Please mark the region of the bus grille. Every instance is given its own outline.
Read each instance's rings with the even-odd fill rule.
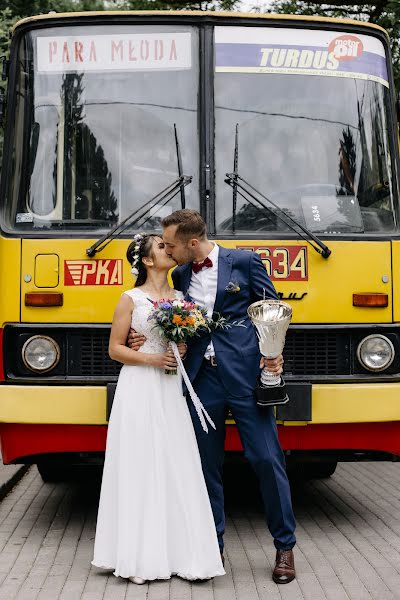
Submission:
[[[110,330],[106,329],[97,331],[93,330],[87,332],[79,333],[74,333],[70,338],[71,346],[79,350],[79,354],[74,356],[73,366],[71,370],[71,362],[68,366],[68,375],[93,377],[104,376],[117,377],[121,368],[121,364],[111,359],[108,354],[108,347]]]
[[[320,376],[329,375],[343,375],[350,374],[350,335],[344,332],[299,330],[291,329],[287,334],[284,354],[286,375]],[[104,330],[76,333],[72,337],[75,348],[80,348],[80,355],[75,357],[73,370],[68,369],[70,375],[78,375],[91,377],[102,376],[117,376],[122,365],[110,359],[108,355],[109,330]]]
[[[286,339],[284,354],[286,375],[303,375],[312,377],[314,375],[343,375],[350,374],[350,335],[343,332],[327,331],[315,330],[317,331],[303,330],[289,330]]]

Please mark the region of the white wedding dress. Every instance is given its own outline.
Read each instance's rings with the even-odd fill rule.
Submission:
[[[93,566],[114,570],[114,575],[126,578],[136,576],[147,580],[168,579],[174,574],[187,579],[203,579],[225,574],[221,560],[212,512],[202,471],[198,449],[191,419],[182,390],[180,375],[166,375],[163,369],[147,366],[133,366],[124,365],[120,373],[108,428],[107,443],[96,531]],[[135,288],[126,292],[133,300],[132,327],[148,338],[140,352],[155,353],[166,351],[166,343],[147,318],[154,307],[143,291]],[[178,298],[182,297],[180,292],[176,292]]]

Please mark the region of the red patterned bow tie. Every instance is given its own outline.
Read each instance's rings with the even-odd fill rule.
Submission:
[[[194,273],[198,273],[199,272],[204,268],[209,268],[213,266],[213,264],[210,258],[208,256],[204,261],[197,263],[193,263],[192,266],[192,270]]]

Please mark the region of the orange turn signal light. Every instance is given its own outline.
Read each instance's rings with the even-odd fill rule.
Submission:
[[[25,306],[43,307],[62,306],[63,304],[63,293],[55,292],[33,292],[25,294]]]
[[[353,293],[353,306],[362,307],[388,307],[388,294],[384,293]]]

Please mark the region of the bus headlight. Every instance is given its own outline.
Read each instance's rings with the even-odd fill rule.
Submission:
[[[28,339],[23,346],[22,351],[22,358],[25,365],[30,370],[43,373],[53,369],[58,363],[60,359],[60,348],[56,341],[50,337],[41,335],[37,335]]]
[[[394,347],[391,341],[385,336],[378,334],[373,335],[369,335],[360,342],[357,349],[357,357],[361,365],[365,368],[371,371],[382,371],[388,368],[392,363],[394,359],[395,353]]]

